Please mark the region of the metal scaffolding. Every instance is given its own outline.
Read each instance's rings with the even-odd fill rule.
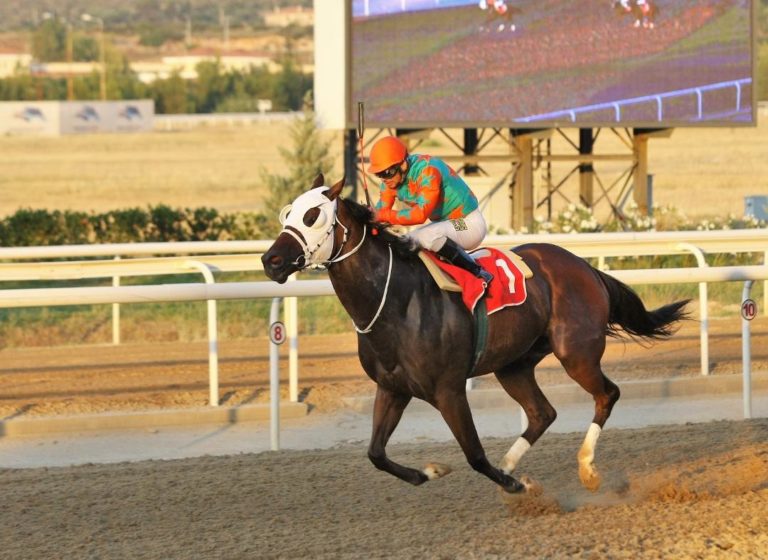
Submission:
[[[652,209],[652,193],[648,168],[648,139],[669,137],[674,129],[584,128],[571,129],[559,128],[521,129],[499,128],[448,129],[442,128],[416,129],[375,129],[366,131],[365,143],[361,148],[356,129],[347,130],[345,136],[345,169],[348,182],[359,187],[363,179],[365,155],[376,140],[384,135],[397,135],[405,141],[411,151],[415,151],[434,135],[447,142],[448,152],[438,155],[463,175],[493,177],[497,182],[493,192],[506,187],[512,205],[508,226],[515,231],[530,230],[537,215],[552,219],[555,200],[570,203],[578,202],[594,212],[607,208],[606,217],[621,222],[625,220],[625,207],[631,196],[639,213],[647,215]],[[605,152],[599,141],[601,135],[612,135],[620,151]],[[619,163],[619,171],[601,172],[598,163]],[[489,146],[500,141],[506,146],[506,153],[489,153]],[[488,165],[500,163],[510,164],[506,170],[489,172]],[[565,163],[573,167],[555,169],[554,164]],[[553,148],[553,139],[558,140],[559,148]],[[369,183],[378,184],[377,180],[371,177]]]

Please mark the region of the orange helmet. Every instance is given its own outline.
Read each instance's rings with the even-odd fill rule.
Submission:
[[[407,147],[399,138],[392,136],[388,136],[378,140],[371,149],[370,156],[370,164],[367,170],[371,173],[378,173],[402,162],[407,158]]]

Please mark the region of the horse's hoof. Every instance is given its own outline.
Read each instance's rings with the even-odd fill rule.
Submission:
[[[499,485],[501,489],[504,493],[509,494],[523,494],[527,491],[525,485],[513,477],[509,477],[509,483]]]
[[[532,496],[539,496],[543,494],[543,488],[541,484],[533,479],[527,476],[522,476],[520,481],[525,488],[526,493]]]
[[[586,489],[592,492],[596,492],[599,488],[601,483],[601,478],[597,471],[593,465],[579,466],[579,477],[582,484]]]
[[[452,472],[452,468],[447,465],[436,463],[429,463],[423,468],[423,473],[427,476],[428,480],[436,480],[445,476]]]

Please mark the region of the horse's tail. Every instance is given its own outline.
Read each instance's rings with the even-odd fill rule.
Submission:
[[[615,337],[621,337],[620,326],[626,334],[643,339],[664,339],[669,337],[676,331],[674,327],[677,322],[689,318],[689,314],[684,309],[691,299],[684,300],[663,306],[655,310],[648,311],[639,296],[630,287],[609,275],[595,269],[606,288],[609,295],[609,316],[607,330],[607,335]]]

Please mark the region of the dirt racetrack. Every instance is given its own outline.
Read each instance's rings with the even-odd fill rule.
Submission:
[[[575,456],[584,434],[546,434],[521,461],[517,475],[529,475],[542,484],[544,494],[511,499],[468,466],[456,443],[397,444],[387,448],[391,459],[416,468],[434,460],[451,465],[455,471],[444,479],[415,488],[375,469],[367,460],[365,445],[347,443],[334,449],[252,454],[60,468],[0,469],[0,557],[25,559],[76,558],[168,559],[173,558],[449,559],[542,558],[768,558],[768,419],[734,422],[727,421],[625,430],[607,428],[600,439],[595,459],[604,483],[595,495],[579,486]],[[147,346],[5,350],[0,380],[4,416],[200,405],[207,395],[205,354],[201,347]],[[373,390],[356,363],[353,337],[342,335],[302,340],[301,396],[317,415],[338,411],[341,396]],[[604,362],[615,380],[698,374],[698,325],[690,322],[671,340],[647,350],[633,343],[611,342]],[[225,344],[222,353],[223,404],[264,400],[266,363],[253,340],[249,345]],[[712,321],[710,348],[713,374],[739,372],[741,339],[738,320]],[[768,363],[765,319],[753,324],[753,367],[764,370]],[[483,440],[491,461],[500,460],[516,435]],[[567,382],[555,363],[545,363],[539,376],[542,384]]]
[[[191,343],[172,342],[147,344],[91,345],[44,348],[0,348],[0,418],[59,415],[205,406],[208,398],[207,342]],[[372,394],[376,386],[365,376],[357,357],[356,335],[304,336],[299,338],[299,399],[308,404],[313,413],[329,413],[339,410],[344,396]],[[630,341],[609,339],[603,363],[605,373],[620,384],[621,380],[700,375],[700,337],[698,321],[686,321],[672,338],[647,348]],[[221,341],[219,351],[220,404],[226,406],[269,401],[269,341],[264,339]],[[741,318],[732,317],[727,319],[709,318],[710,371],[714,375],[742,372]],[[752,368],[756,371],[768,371],[768,319],[761,314],[752,323]],[[542,385],[572,383],[556,360],[550,356],[537,367],[537,378]],[[282,346],[280,371],[283,398],[287,398],[287,344]],[[480,385],[499,387],[492,375],[479,378]],[[693,301],[688,309],[698,309]]]
[[[605,480],[602,488],[594,495],[579,487],[575,456],[582,434],[546,435],[522,460],[519,470],[541,482],[544,495],[511,500],[466,465],[456,443],[391,445],[390,457],[415,467],[434,459],[454,466],[454,472],[444,479],[415,488],[372,468],[360,446],[308,452],[290,452],[61,468],[0,471],[3,505],[0,509],[0,547],[3,559],[98,558],[162,559],[179,558],[437,559],[548,558],[768,558],[768,419],[631,430],[606,430],[599,441],[597,461]],[[488,440],[485,447],[495,461],[509,448],[510,440]]]

